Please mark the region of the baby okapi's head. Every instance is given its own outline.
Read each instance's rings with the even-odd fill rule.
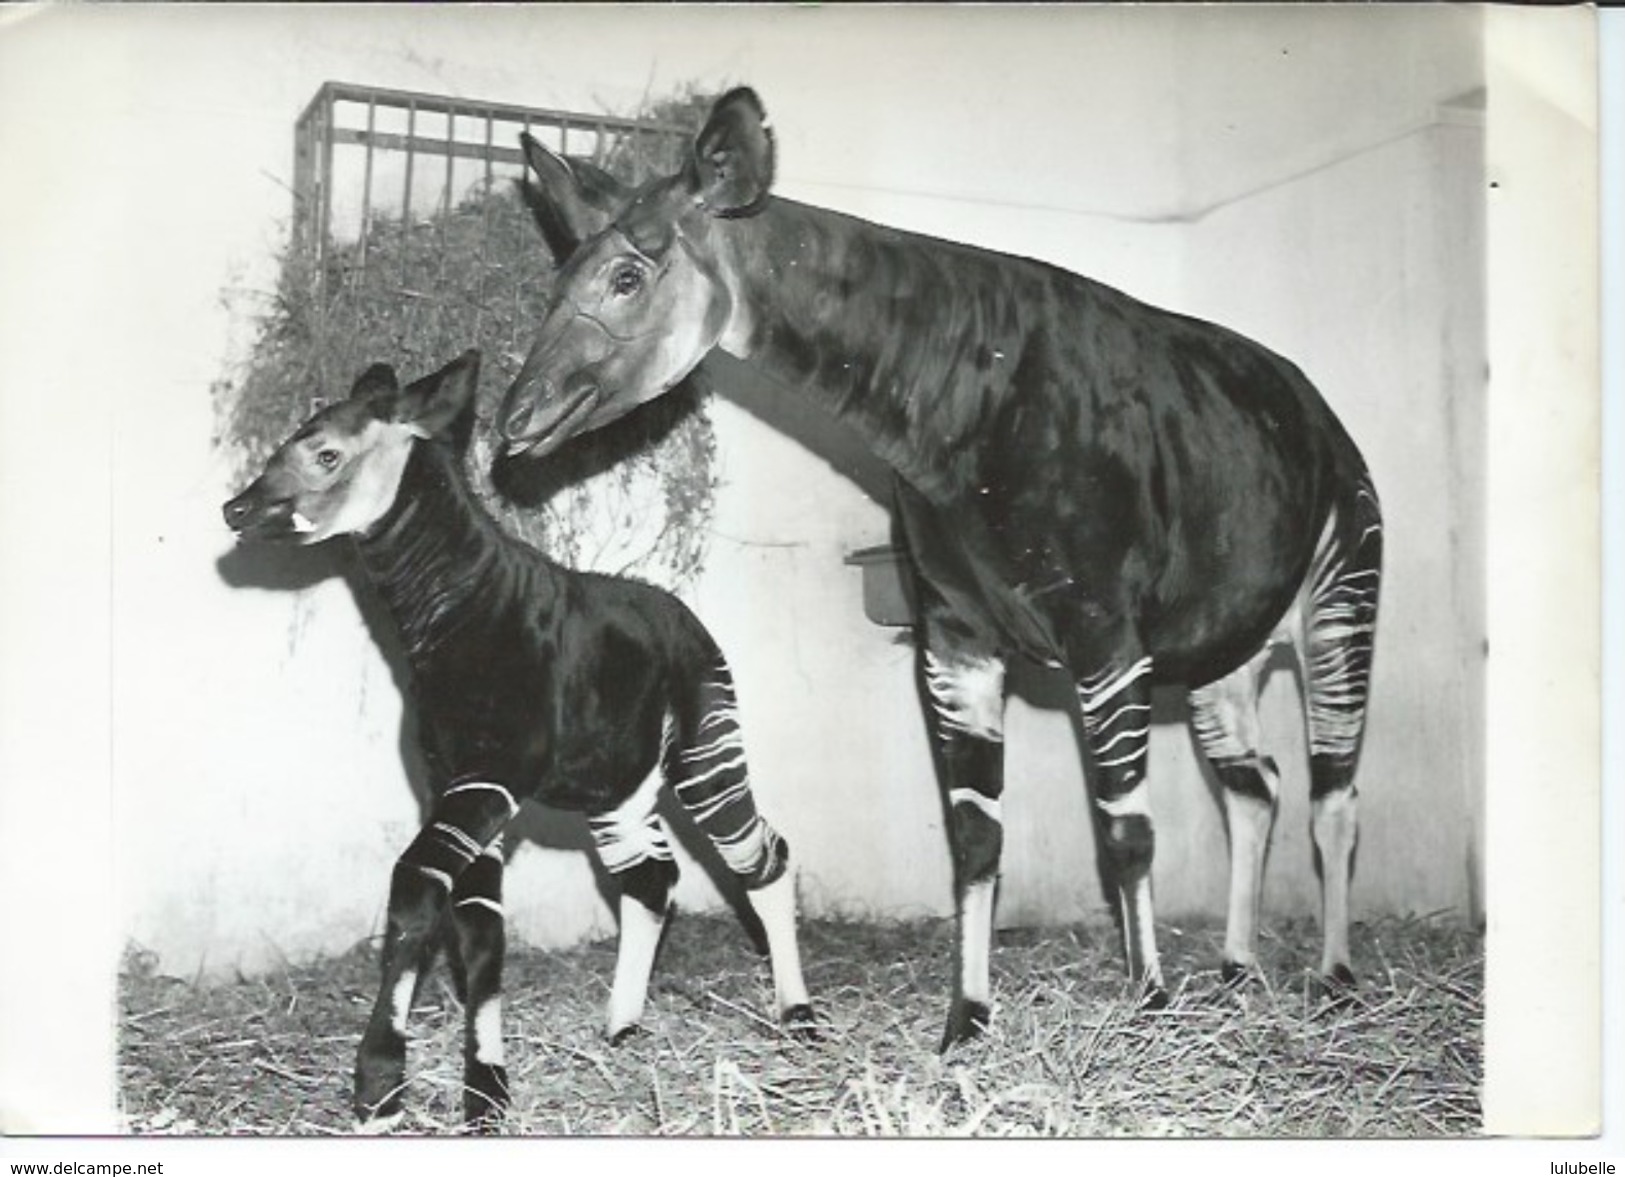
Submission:
[[[372,365],[356,382],[348,399],[319,410],[272,454],[260,475],[243,491],[223,505],[224,519],[240,539],[287,540],[310,545],[333,536],[365,532],[385,516],[394,503],[415,439],[445,435],[472,403],[480,362],[479,352],[470,350],[442,369],[401,389],[390,366]]]

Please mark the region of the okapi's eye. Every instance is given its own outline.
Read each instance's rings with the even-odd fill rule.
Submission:
[[[636,267],[628,265],[617,269],[611,277],[611,287],[614,293],[622,297],[633,295],[642,289],[644,281],[643,272]]]
[[[319,451],[316,456],[317,463],[325,470],[331,471],[337,467],[341,458],[340,452],[330,448]]]

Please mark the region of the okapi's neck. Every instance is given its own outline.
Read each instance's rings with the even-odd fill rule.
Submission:
[[[355,541],[364,571],[379,592],[396,623],[408,656],[415,660],[431,655],[480,611],[469,608],[478,598],[498,604],[506,593],[529,592],[541,608],[552,598],[542,582],[549,567],[540,557],[505,535],[475,496],[451,447],[439,441],[414,441],[393,505],[383,518]]]
[[[1017,373],[1030,321],[1021,308],[1046,299],[1044,266],[873,224],[775,197],[757,216],[715,223],[736,299],[736,330],[728,348],[769,371],[857,429],[873,451],[922,491],[961,489],[977,472],[963,467],[974,447],[964,445],[1005,401]]]

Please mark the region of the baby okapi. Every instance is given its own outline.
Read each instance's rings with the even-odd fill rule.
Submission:
[[[355,1109],[363,1123],[388,1126],[401,1116],[408,1011],[441,918],[449,908],[466,982],[465,1118],[474,1126],[489,1125],[509,1104],[500,1026],[503,926],[500,835],[524,798],[585,814],[602,861],[621,885],[619,953],[609,1002],[608,1034],[617,1043],[637,1025],[677,870],[655,801],[665,782],[743,882],[767,934],[780,1019],[793,1033],[810,1033],[814,1018],[800,970],[788,844],[756,811],[748,781],[730,672],[712,636],[676,597],[638,581],[566,570],[503,532],[477,502],[447,435],[472,404],[480,357],[471,350],[443,369],[402,389],[387,364],[367,369],[347,399],[319,411],[272,455],[260,477],[223,507],[226,521],[241,539],[315,542],[351,535],[363,569],[397,625],[407,657],[433,795],[430,817],[393,869],[379,994],[358,1051]]]

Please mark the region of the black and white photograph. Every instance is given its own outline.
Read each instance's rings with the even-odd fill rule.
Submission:
[[[737,6],[27,6],[0,16],[0,243],[2,818],[9,969],[0,975],[0,1127],[8,1137],[249,1138],[416,1137],[1463,1141],[1512,1137],[1594,1142],[1603,1129],[1598,80],[1594,10],[1432,5]]]

